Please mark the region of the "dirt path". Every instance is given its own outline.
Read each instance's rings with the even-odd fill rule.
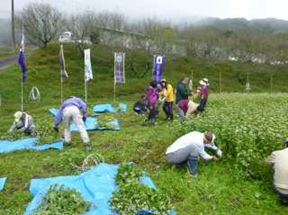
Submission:
[[[17,62],[17,59],[18,55],[13,55],[8,57],[2,58],[0,58],[0,72],[11,65]]]

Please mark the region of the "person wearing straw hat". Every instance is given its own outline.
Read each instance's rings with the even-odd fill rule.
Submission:
[[[164,98],[163,110],[166,115],[166,120],[173,120],[173,106],[174,96],[173,89],[172,85],[168,83],[166,79],[162,79],[161,82],[161,87],[162,91],[160,92],[164,95],[162,95]]]
[[[197,112],[197,107],[198,109],[199,104],[192,102],[194,101],[188,100],[182,100],[176,105],[177,109],[178,115],[180,119],[181,122],[183,122],[187,116],[191,115],[192,114]]]
[[[69,98],[62,103],[57,115],[56,115],[54,123],[54,129],[57,133],[59,131],[58,127],[62,121],[62,119],[65,123],[64,137],[64,141],[65,145],[71,145],[71,133],[70,126],[72,121],[75,123],[77,128],[80,133],[83,142],[85,146],[87,151],[90,151],[92,148],[90,144],[90,140],[87,132],[85,126],[87,111],[87,105],[80,98],[72,96],[70,96]],[[83,112],[83,116],[82,117],[81,111]]]
[[[205,108],[208,98],[209,90],[209,84],[208,79],[204,78],[206,79],[204,79],[199,82],[201,86],[201,88],[199,94],[199,95],[201,99],[200,104],[197,109],[198,111],[203,112]]]
[[[13,125],[10,128],[8,132],[12,133],[13,132],[17,130],[18,131],[23,132],[27,135],[29,135],[34,131],[35,127],[32,116],[26,113],[21,111],[17,111],[14,115],[15,120],[14,121]]]
[[[204,133],[193,131],[181,137],[175,141],[172,145],[167,148],[166,153],[166,158],[169,164],[175,164],[179,166],[187,163],[189,171],[193,177],[197,177],[198,173],[198,161],[199,157],[205,160],[218,161],[218,158],[216,156],[212,156],[205,152],[205,148],[210,148],[215,151],[217,156],[220,158],[222,157],[222,152],[215,144],[215,140],[216,136],[210,131],[207,131]]]
[[[266,160],[266,162],[272,165],[274,171],[274,175],[273,186],[275,191],[278,195],[283,204],[284,204],[288,205],[288,154],[288,138],[286,138],[284,149],[272,152],[272,153]]]

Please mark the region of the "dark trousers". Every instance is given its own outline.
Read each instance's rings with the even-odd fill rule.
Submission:
[[[165,112],[167,119],[169,119],[173,120],[173,102],[169,102],[165,101],[163,105],[163,111]]]
[[[190,173],[193,177],[197,177],[198,173],[198,157],[189,156],[188,159],[180,163],[177,163],[176,165],[177,167],[181,167],[185,165],[186,163],[187,165]]]
[[[274,184],[273,186],[275,191],[278,195],[280,199],[283,203],[284,204],[288,204],[288,194],[281,193]]]
[[[198,174],[198,157],[191,157],[191,155],[188,159],[187,164],[190,172],[192,176],[196,177]]]
[[[205,99],[201,99],[200,103],[197,109],[198,111],[203,112],[205,108],[207,102],[207,98]]]
[[[154,106],[150,107],[149,108],[148,120],[155,119],[158,113],[156,107]]]

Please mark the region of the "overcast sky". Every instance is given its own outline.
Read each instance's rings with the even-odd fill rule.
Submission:
[[[47,2],[68,13],[73,13],[82,12],[87,10],[120,12],[131,18],[151,17],[155,17],[171,21],[176,20],[178,21],[185,18],[193,18],[209,17],[228,18],[243,17],[248,19],[261,18],[275,18],[288,20],[288,0],[15,0],[15,9],[19,10],[29,2]],[[0,0],[0,17],[9,17],[11,0]]]

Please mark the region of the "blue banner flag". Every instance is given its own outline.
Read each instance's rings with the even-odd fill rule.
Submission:
[[[125,83],[125,53],[115,53],[114,60],[114,83]]]
[[[166,60],[165,56],[158,55],[154,55],[153,66],[152,80],[159,82],[161,81],[162,77],[162,75],[164,68]]]
[[[27,75],[26,74],[26,67],[25,63],[24,50],[24,34],[22,34],[22,38],[20,46],[19,56],[18,59],[18,63],[21,69],[22,77],[22,82],[25,82],[26,80]]]

